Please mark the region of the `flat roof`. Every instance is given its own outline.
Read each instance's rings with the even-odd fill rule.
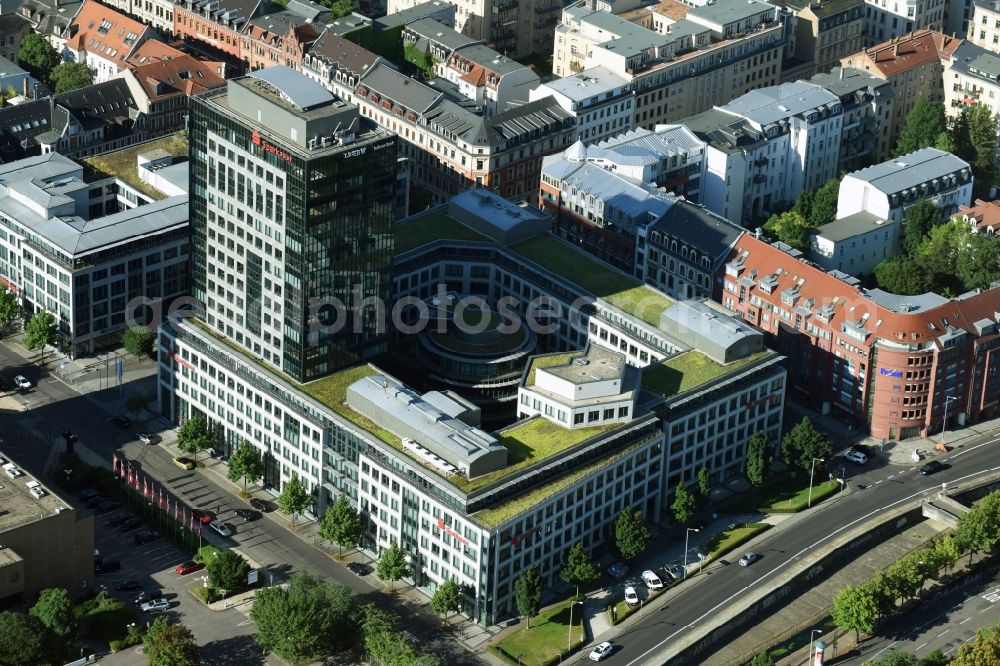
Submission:
[[[553,91],[557,92],[574,101],[580,102],[605,92],[611,91],[616,88],[628,85],[630,81],[604,66],[596,66],[569,77],[560,78],[541,85]]]
[[[835,242],[839,242],[871,231],[878,228],[887,228],[894,224],[893,219],[886,220],[867,211],[860,211],[853,214],[821,226],[816,230],[814,235]]]
[[[597,381],[610,380],[623,375],[625,370],[625,355],[608,350],[598,345],[590,345],[585,353],[574,357],[570,360],[563,364],[552,364],[542,369],[560,378],[575,384],[582,384]],[[536,364],[531,370],[540,369]]]
[[[776,6],[757,0],[718,0],[712,3],[694,7],[687,14],[687,18],[697,18],[723,25],[751,18],[767,10],[776,11]]]
[[[698,350],[690,350],[671,357],[656,365],[648,366],[642,373],[642,388],[649,391],[669,397],[693,390],[726,375],[739,371],[748,365],[773,352],[765,350],[725,365],[719,363]]]
[[[155,200],[165,199],[165,194],[141,180],[137,166],[137,156],[161,149],[175,158],[186,158],[189,154],[189,143],[179,132],[156,140],[131,146],[112,152],[85,158],[81,160],[90,178],[104,176],[118,178]]]
[[[249,77],[268,83],[286,100],[301,110],[305,110],[332,102],[337,98],[325,88],[303,74],[286,66],[278,65],[248,73]]]
[[[0,450],[0,505],[3,509],[0,513],[0,543],[4,532],[21,527],[56,514],[59,509],[72,510],[60,497],[53,494],[50,488],[25,472],[4,452]],[[31,484],[44,493],[40,498],[33,496],[27,484]]]

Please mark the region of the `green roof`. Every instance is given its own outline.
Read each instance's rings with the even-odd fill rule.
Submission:
[[[488,241],[488,238],[455,220],[447,214],[447,208],[438,207],[423,214],[419,214],[403,220],[395,225],[395,253],[402,253],[423,245],[440,239],[474,241]]]
[[[685,392],[738,370],[766,355],[767,351],[760,352],[726,365],[720,364],[701,352],[692,350],[670,358],[660,364],[648,367],[642,374],[642,388],[668,397]]]
[[[573,351],[575,352],[559,353],[533,357],[531,361],[525,383],[525,386],[531,386],[535,384],[535,370],[542,368],[567,365],[573,358],[584,355],[584,351]]]
[[[155,188],[140,180],[137,165],[137,156],[161,148],[176,158],[188,157],[188,142],[180,132],[160,139],[135,145],[116,151],[83,159],[83,163],[97,177],[116,177],[146,194],[155,200],[162,200],[166,196]]]
[[[659,326],[661,312],[674,304],[673,300],[636,280],[603,264],[552,236],[544,235],[515,244],[510,249],[557,274],[628,313],[638,317],[654,326]]]

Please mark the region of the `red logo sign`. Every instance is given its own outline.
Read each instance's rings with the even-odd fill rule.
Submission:
[[[258,130],[254,130],[251,135],[251,142],[255,145],[261,145],[262,141]]]
[[[259,146],[266,152],[270,153],[283,160],[289,162],[293,159],[291,155],[270,144],[263,140],[258,130],[254,130],[251,135],[251,143],[254,145]]]
[[[469,542],[457,533],[446,526],[443,518],[438,518],[437,524],[439,529],[443,530],[447,534],[451,536],[463,544],[467,546]]]

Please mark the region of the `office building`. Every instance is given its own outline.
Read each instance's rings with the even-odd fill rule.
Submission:
[[[28,475],[1,450],[0,467],[3,471],[0,481],[0,504],[4,509],[0,514],[0,604],[6,606],[33,605],[42,589],[64,587],[73,598],[80,597],[95,587],[93,560],[94,538],[94,521],[92,515],[81,516],[76,510],[49,487]]]
[[[739,313],[745,322],[765,332],[770,346],[794,359],[788,366],[789,389],[813,406],[851,423],[873,437],[896,441],[941,432],[947,407],[950,426],[998,416],[1000,401],[1000,286],[984,291],[974,291],[951,299],[932,293],[904,296],[861,287],[859,280],[838,271],[828,273],[805,261],[797,251],[786,252],[748,234],[739,239],[726,269],[723,304]]]
[[[971,205],[973,178],[970,164],[951,154],[934,148],[927,148],[845,175],[841,182],[838,197],[837,220],[861,211],[866,211],[882,219],[900,223],[904,221],[905,208],[920,200],[927,198],[938,207],[946,218],[956,213],[962,205]]]

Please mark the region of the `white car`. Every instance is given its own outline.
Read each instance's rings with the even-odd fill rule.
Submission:
[[[165,598],[161,597],[142,604],[139,609],[143,612],[149,612],[166,610],[169,606],[169,601]]]
[[[625,602],[630,606],[634,606],[639,604],[639,599],[636,591],[634,587],[628,585],[624,591]]]
[[[219,520],[213,520],[210,524],[211,529],[212,529],[216,532],[222,536],[227,537],[231,537],[233,533],[232,528],[227,524]]]
[[[611,655],[614,650],[613,644],[609,642],[602,642],[593,649],[589,655],[589,659],[592,661],[601,661],[606,657]]]
[[[152,434],[148,433],[138,433],[137,436],[140,441],[144,444],[148,445],[156,443],[159,439],[157,435]]]
[[[18,375],[14,377],[14,381],[18,388],[23,389],[30,389],[32,386],[31,382],[25,377],[22,375]]]
[[[867,456],[863,453],[859,451],[852,450],[845,454],[844,458],[849,461],[861,465],[866,464],[868,460]]]
[[[658,590],[663,588],[663,581],[651,570],[647,570],[642,572],[642,579],[649,590]]]

